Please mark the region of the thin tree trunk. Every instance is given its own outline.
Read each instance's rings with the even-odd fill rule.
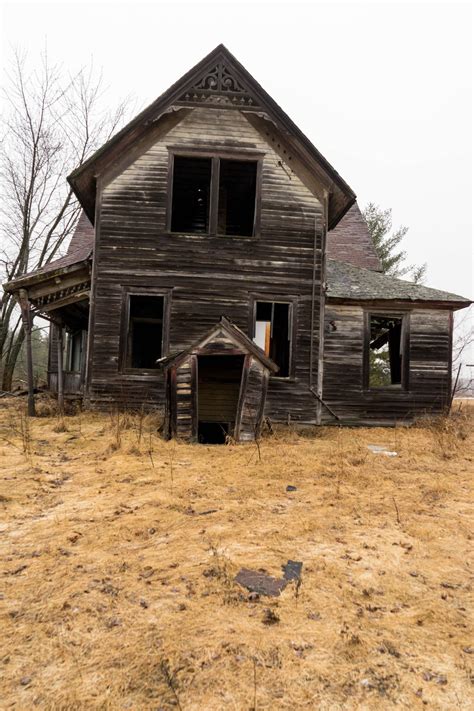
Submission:
[[[33,367],[31,334],[32,326],[32,316],[27,291],[23,289],[19,290],[18,298],[22,314],[23,330],[25,338],[27,369],[28,393],[28,415],[32,417],[36,415],[35,409],[34,390]]]
[[[19,355],[23,344],[25,335],[24,328],[22,327],[13,343],[9,349],[8,355],[5,362],[2,377],[2,390],[11,392],[13,384],[13,377],[16,364]]]

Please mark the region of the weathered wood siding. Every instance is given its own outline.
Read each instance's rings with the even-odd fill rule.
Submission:
[[[449,398],[451,382],[450,364],[451,342],[451,314],[448,310],[418,309],[409,310],[409,353],[408,388],[404,390],[365,390],[363,380],[364,338],[364,309],[356,305],[337,305],[328,301],[325,316],[325,346],[323,399],[342,420],[348,422],[378,422],[388,424],[412,419],[428,412],[433,413],[442,412]],[[327,409],[323,408],[324,422],[335,422]],[[331,330],[330,321],[335,323],[337,331]]]
[[[240,414],[239,421],[239,427],[236,433],[237,439],[241,441],[253,441],[260,431],[262,419],[262,406],[265,402],[269,377],[268,371],[255,359],[251,357],[245,381],[243,385],[241,403],[239,403]]]
[[[321,252],[321,205],[313,193],[292,170],[291,161],[283,165],[279,154],[238,110],[196,108],[102,188],[98,210],[98,242],[96,246],[93,294],[93,325],[89,371],[89,396],[91,403],[102,407],[113,401],[136,407],[145,401],[161,405],[164,400],[164,376],[160,372],[148,376],[124,374],[119,369],[120,329],[123,287],[149,287],[171,289],[169,353],[188,348],[224,314],[248,334],[250,293],[270,297],[299,297],[296,309],[297,335],[294,352],[296,361],[295,382],[272,379],[269,386],[266,413],[275,420],[297,419],[314,421],[315,405],[308,388],[310,352],[311,299],[315,227],[317,223],[316,286],[315,314],[319,313]],[[168,182],[168,146],[245,149],[263,153],[260,236],[253,238],[170,234],[165,230]],[[314,338],[314,371],[316,370],[319,328],[316,316]]]

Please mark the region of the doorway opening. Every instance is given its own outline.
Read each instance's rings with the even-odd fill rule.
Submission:
[[[243,355],[215,355],[211,356],[198,356],[198,442],[206,444],[224,444],[228,436],[232,436],[235,426],[244,359]]]

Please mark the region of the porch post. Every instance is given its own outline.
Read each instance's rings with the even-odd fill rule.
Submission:
[[[56,327],[57,331],[57,389],[58,407],[60,414],[64,414],[64,392],[63,369],[63,327],[61,323],[57,323]]]
[[[34,417],[36,414],[35,410],[34,389],[33,363],[32,354],[32,349],[31,332],[32,322],[30,306],[28,298],[28,292],[24,289],[20,289],[18,293],[18,299],[21,311],[22,322],[25,333],[25,343],[27,367],[28,401],[28,416]]]

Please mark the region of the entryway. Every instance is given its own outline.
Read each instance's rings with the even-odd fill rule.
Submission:
[[[197,375],[198,387],[197,391],[198,411],[198,441],[207,444],[225,444],[227,436],[233,436],[237,414],[237,409],[241,384],[244,359],[244,355],[200,355],[197,359]]]

